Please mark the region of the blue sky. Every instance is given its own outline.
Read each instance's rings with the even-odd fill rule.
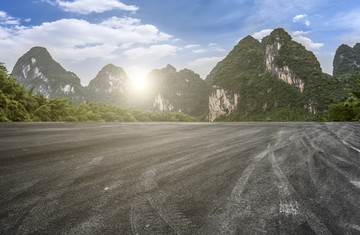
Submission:
[[[75,72],[81,79],[85,86],[105,64],[111,63],[123,67],[130,76],[145,76],[151,69],[163,67],[170,63],[178,69],[189,68],[200,74],[203,79],[219,61],[226,56],[239,40],[247,35],[252,35],[260,40],[274,29],[282,27],[292,35],[293,39],[301,43],[309,50],[313,51],[320,61],[324,72],[331,73],[333,56],[338,46],[345,43],[351,46],[360,41],[360,0],[252,0],[184,0],[178,1],[164,0],[4,0],[0,7],[0,59],[10,71],[18,58],[34,46],[44,46],[65,69]]]

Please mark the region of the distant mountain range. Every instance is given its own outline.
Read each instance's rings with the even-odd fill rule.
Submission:
[[[86,100],[126,107],[135,107],[152,111],[166,111],[183,112],[195,116],[207,116],[208,98],[208,85],[200,76],[192,71],[187,69],[177,72],[173,66],[169,65],[166,68],[153,70],[147,77],[148,84],[150,84],[150,89],[145,93],[140,93],[134,90],[130,79],[122,68],[111,64],[104,66],[94,79],[92,79],[87,87],[82,86],[79,79],[74,73],[67,71],[58,63],[54,60],[46,49],[42,47],[34,47],[20,58],[15,65],[12,72],[12,77],[16,78],[22,85],[28,89],[35,87],[34,92],[43,94],[45,97],[50,98],[62,97],[82,102]]]
[[[304,120],[314,115],[319,115],[326,110],[329,104],[342,101],[347,98],[349,92],[356,84],[355,73],[360,72],[360,43],[356,44],[353,48],[343,44],[338,48],[334,60],[334,77],[322,72],[320,64],[313,53],[306,50],[304,46],[292,40],[291,36],[284,29],[275,29],[270,35],[259,41],[250,36],[243,38],[227,56],[224,60],[220,61],[210,73],[204,81],[199,75],[188,69],[177,71],[171,64],[162,69],[156,69],[151,72],[146,79],[150,86],[147,92],[139,92],[134,90],[130,79],[122,68],[111,64],[104,66],[86,88],[82,86],[78,77],[74,73],[67,71],[58,63],[54,60],[46,49],[42,47],[34,47],[20,58],[13,68],[12,75],[19,82],[28,89],[34,87],[34,92],[40,93],[49,98],[63,97],[80,102],[87,100],[126,107],[135,107],[146,110],[157,111],[183,112],[194,116],[203,117],[207,116],[210,121],[219,120],[228,121],[275,120]]]

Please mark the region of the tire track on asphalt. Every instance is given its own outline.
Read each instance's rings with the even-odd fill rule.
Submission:
[[[68,189],[73,182],[78,178],[98,165],[103,160],[103,156],[98,157],[94,156],[90,156],[90,161],[79,167],[76,167],[74,173],[66,175],[66,177],[58,184],[56,186],[55,190],[46,193],[42,196],[37,196],[37,201],[27,212],[24,216],[20,218],[17,222],[15,226],[18,232],[33,232],[32,229],[35,222],[39,227],[46,228],[52,219],[55,212],[55,208],[59,205],[59,199]],[[41,184],[41,182],[38,182],[37,185]]]
[[[238,215],[239,209],[238,205],[240,205],[242,201],[242,195],[254,170],[260,161],[266,157],[270,152],[270,143],[266,149],[259,154],[253,158],[253,160],[247,168],[243,172],[241,176],[237,181],[237,182],[233,188],[229,197],[228,202],[226,206],[225,212],[220,216],[220,223],[219,221],[220,228],[218,228],[221,234],[231,234],[236,233],[236,224],[239,216]]]
[[[293,217],[301,223],[304,221],[306,221],[314,232],[319,235],[322,234],[331,234],[331,233],[323,222],[318,218],[316,214],[312,212],[303,200],[297,199],[297,195],[296,191],[291,184],[286,176],[281,169],[276,159],[275,155],[275,151],[278,152],[282,147],[278,148],[276,143],[273,150],[270,156],[270,161],[275,175],[276,175],[278,182],[278,189],[280,202],[279,209],[279,214],[285,214],[286,217]],[[282,131],[280,131],[277,136],[277,143],[283,142],[282,137]]]
[[[303,137],[302,140],[304,143],[304,145],[312,155],[315,155],[327,165],[334,170],[345,177],[349,182],[355,186],[355,187],[360,188],[360,181],[358,177],[353,175],[349,172],[342,169],[337,165],[331,161],[329,157],[331,157],[341,162],[346,164],[350,167],[356,167],[356,165],[359,169],[359,164],[351,159],[346,159],[332,153],[334,151],[328,152],[322,150],[319,146],[315,145],[314,141],[309,140],[309,137]],[[345,142],[342,139],[341,142]]]
[[[155,170],[148,170],[140,176],[139,191],[139,196],[132,201],[130,212],[130,222],[131,230],[134,235],[139,234],[149,234],[153,233],[162,234],[167,234],[171,232],[178,234],[188,233],[194,227],[189,219],[178,210],[175,205],[169,206],[165,205],[164,202],[166,198],[166,193],[158,189]]]

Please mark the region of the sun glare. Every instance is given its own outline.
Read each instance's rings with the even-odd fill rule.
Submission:
[[[148,73],[144,70],[138,67],[132,67],[128,69],[128,74],[131,80],[132,81],[135,88],[135,89],[139,90],[143,90],[146,89],[147,86],[146,81],[146,77]]]

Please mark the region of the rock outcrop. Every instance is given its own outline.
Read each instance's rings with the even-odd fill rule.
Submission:
[[[172,111],[174,110],[174,106],[170,103],[170,101],[164,98],[163,98],[161,94],[158,94],[155,98],[153,106],[154,109],[160,111]],[[180,110],[179,110],[180,112],[182,111]]]
[[[80,80],[74,73],[67,71],[58,63],[54,60],[46,49],[42,47],[34,47],[21,57],[19,59],[13,68],[12,75],[18,82],[28,89],[35,87],[33,92],[42,94],[47,98],[65,97],[70,99],[83,100],[85,99],[84,89],[81,85]]]
[[[153,70],[147,77],[147,83],[150,84],[150,90],[148,96],[150,100],[148,102],[152,109],[156,111],[164,111],[183,112],[187,114],[195,116],[206,115],[208,108],[208,97],[209,89],[207,83],[201,79],[199,75],[190,70],[185,69],[178,71],[172,65],[167,65],[166,68]]]
[[[212,122],[217,118],[223,115],[227,115],[233,112],[237,107],[240,98],[240,94],[234,94],[226,92],[225,90],[219,87],[215,86],[212,86],[213,90],[210,95],[209,100],[209,121]]]
[[[267,45],[266,46],[265,59],[266,71],[268,71],[272,73],[275,77],[282,80],[287,83],[291,85],[293,85],[297,88],[302,92],[304,91],[304,83],[301,79],[297,78],[293,71],[291,70],[290,69],[288,65],[284,65],[281,67],[277,66],[275,62],[275,58],[279,56],[279,52],[282,46],[280,39],[277,35],[276,37],[276,41],[271,44]]]

